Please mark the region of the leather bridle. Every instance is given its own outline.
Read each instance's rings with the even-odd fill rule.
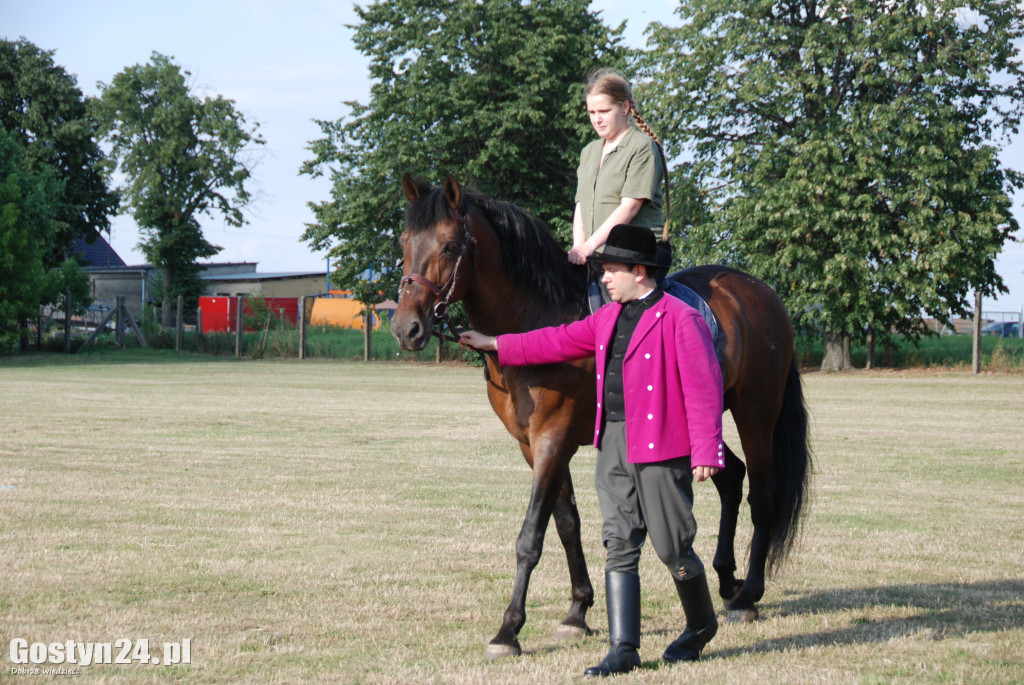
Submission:
[[[399,282],[399,300],[404,291],[405,287],[413,282],[419,283],[429,289],[438,299],[433,308],[433,323],[435,327],[430,333],[440,338],[453,342],[460,342],[457,335],[446,335],[442,332],[445,325],[454,333],[448,309],[457,287],[460,270],[462,262],[475,240],[470,233],[468,215],[452,213],[452,217],[456,222],[462,232],[461,248],[453,269],[445,284],[440,287],[423,275],[416,273],[407,273]]]

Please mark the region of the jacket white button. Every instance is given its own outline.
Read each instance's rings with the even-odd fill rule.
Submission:
[[[645,359],[650,359],[651,357],[652,356],[648,353],[649,354],[645,354]]]
[[[654,449],[655,446],[654,443],[650,443],[649,445],[649,449]]]
[[[662,314],[660,311],[656,313],[656,318],[660,318]]]
[[[648,385],[647,388],[648,391],[653,391],[653,387],[652,385]]]
[[[648,420],[653,420],[654,416],[653,414],[648,414],[647,416]]]

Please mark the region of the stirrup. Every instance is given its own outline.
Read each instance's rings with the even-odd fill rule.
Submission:
[[[605,292],[597,280],[591,280],[588,282],[587,295],[587,302],[589,313],[593,314],[611,300],[605,298]]]

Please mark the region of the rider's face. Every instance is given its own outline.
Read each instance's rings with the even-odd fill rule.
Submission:
[[[625,128],[628,124],[628,117],[629,107],[628,103],[615,104],[607,95],[588,95],[586,99],[587,108],[591,123],[599,137],[607,141],[614,140]]]

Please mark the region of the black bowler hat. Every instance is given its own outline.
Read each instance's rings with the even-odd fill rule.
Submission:
[[[620,224],[612,228],[602,252],[592,254],[588,259],[597,263],[612,262],[633,265],[638,264],[653,267],[660,267],[657,251],[657,241],[652,230],[648,227]]]

